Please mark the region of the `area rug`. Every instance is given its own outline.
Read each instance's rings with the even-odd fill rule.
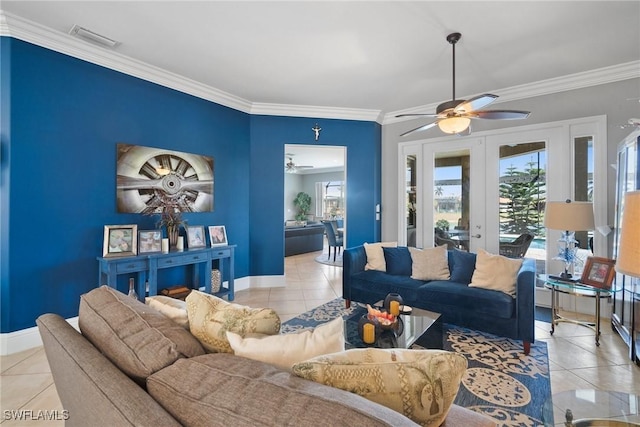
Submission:
[[[445,324],[443,330],[443,349],[463,354],[468,359],[468,368],[454,403],[495,419],[498,425],[507,427],[518,426],[522,427],[543,425],[541,418],[541,411],[546,401],[551,398],[551,391],[547,347],[546,343],[539,341],[532,344],[530,354],[526,357],[522,351],[522,342],[454,325]],[[355,308],[354,302],[351,308],[346,309],[343,298],[338,298],[289,320],[282,325],[281,333],[290,333],[322,324],[339,316],[345,318],[352,314]]]
[[[332,251],[330,258],[328,254],[329,253],[323,252],[322,254],[315,258],[315,261],[322,264],[327,265],[339,267],[343,267],[343,263],[342,252],[336,255],[336,259],[337,260],[333,261],[333,253]]]

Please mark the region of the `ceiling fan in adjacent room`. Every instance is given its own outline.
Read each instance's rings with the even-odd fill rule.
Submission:
[[[471,130],[470,125],[472,119],[508,120],[523,119],[527,118],[531,112],[516,110],[481,110],[499,97],[497,95],[489,94],[483,94],[472,98],[468,100],[457,100],[455,97],[455,46],[461,37],[461,33],[452,33],[447,36],[447,41],[452,45],[453,53],[453,93],[452,100],[443,103],[437,106],[435,114],[431,113],[400,114],[395,117],[423,116],[426,117],[433,117],[437,120],[404,133],[399,136],[405,136],[417,132],[429,129],[437,125],[442,131],[449,134],[466,135],[470,134]]]
[[[288,159],[288,160],[285,164],[285,172],[288,173],[295,173],[303,169],[309,169],[313,168],[313,166],[307,165],[296,165],[293,161],[293,156],[295,156],[295,154],[290,153],[286,153],[285,155]]]

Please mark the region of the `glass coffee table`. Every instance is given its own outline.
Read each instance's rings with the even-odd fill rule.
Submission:
[[[358,333],[358,322],[361,317],[367,314],[367,309],[365,305],[355,302],[356,307],[352,314],[345,319],[345,349],[370,347],[385,348],[409,348],[415,344],[425,348],[434,349],[443,349],[443,337],[441,314],[420,309],[412,308],[411,314],[401,314],[398,318],[398,328],[381,331],[373,345],[364,344]],[[372,305],[377,308],[381,306],[382,302]]]
[[[640,426],[640,396],[621,392],[596,390],[592,389],[584,389],[567,391],[555,394],[543,406],[543,421],[545,426],[567,426],[578,427],[603,426],[613,427]]]

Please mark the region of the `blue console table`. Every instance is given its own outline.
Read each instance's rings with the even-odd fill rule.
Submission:
[[[228,269],[228,283],[226,287],[222,284],[219,291],[214,294],[219,297],[227,296],[229,301],[234,300],[234,255],[235,245],[222,246],[178,251],[173,250],[168,253],[158,253],[141,255],[133,257],[113,257],[109,258],[97,257],[99,265],[98,284],[117,288],[117,275],[122,275],[135,273],[137,277],[137,286],[136,290],[142,301],[145,295],[152,296],[157,295],[157,273],[159,269],[183,266],[192,266],[192,280],[191,287],[197,289],[203,286],[206,293],[211,293],[211,273],[215,260],[221,275],[221,279],[225,277],[225,270]],[[148,283],[148,295],[146,287],[144,283]]]

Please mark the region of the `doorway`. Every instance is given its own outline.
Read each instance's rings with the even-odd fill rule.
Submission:
[[[346,147],[340,146],[325,146],[289,144],[284,144],[284,196],[283,217],[285,229],[285,254],[287,254],[287,227],[319,227],[323,220],[336,220],[344,241],[347,231],[346,192]],[[310,205],[305,212],[301,211],[294,201],[300,193],[306,193],[310,199]],[[326,237],[323,237],[323,246],[326,251]],[[303,248],[296,251],[302,250],[306,252],[307,248]],[[315,247],[309,246],[309,251]]]

